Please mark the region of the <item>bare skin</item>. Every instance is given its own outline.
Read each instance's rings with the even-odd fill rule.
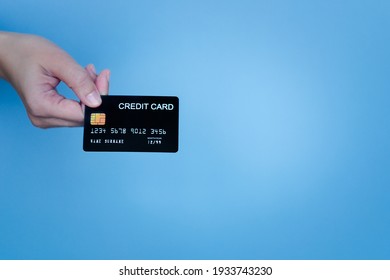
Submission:
[[[28,115],[33,125],[41,128],[82,126],[84,118],[82,106],[97,107],[101,104],[101,95],[107,95],[109,90],[109,83],[110,71],[106,69],[97,75],[94,67],[91,63],[86,68],[81,67],[78,63],[63,50],[51,42],[39,36],[6,32],[0,32],[0,78],[4,78],[15,88],[24,104]],[[65,98],[57,92],[56,87],[61,81],[74,91],[80,101]]]

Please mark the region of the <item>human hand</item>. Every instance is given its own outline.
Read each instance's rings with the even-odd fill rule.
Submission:
[[[100,94],[104,95],[108,94],[110,70],[104,70],[97,76],[94,66],[90,64],[84,69],[71,57],[64,51],[51,42],[39,36],[4,32],[0,32],[0,76],[6,79],[15,88],[24,104],[28,115],[33,125],[42,128],[65,126],[82,126],[84,118],[83,106],[98,107],[101,103]],[[74,91],[80,100],[80,102],[66,98],[58,93],[56,88],[61,81]]]

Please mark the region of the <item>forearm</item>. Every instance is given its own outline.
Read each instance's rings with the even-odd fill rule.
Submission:
[[[33,35],[9,32],[0,32],[0,77],[10,82],[19,93],[23,90],[22,86],[24,78],[28,77],[29,72],[34,71],[37,66],[42,59],[42,53],[46,52],[45,46],[50,44],[48,41],[40,37]]]
[[[8,32],[4,32],[0,31],[0,77],[12,83],[12,79],[11,78],[15,69],[13,66],[20,64],[20,58],[18,54],[18,47],[17,43],[18,39],[21,35],[17,33]]]
[[[6,48],[7,48],[6,43],[8,36],[9,38],[9,33],[4,32],[0,32],[0,78],[5,78],[5,69],[4,71],[5,65],[5,60],[6,62],[5,56],[7,52]]]

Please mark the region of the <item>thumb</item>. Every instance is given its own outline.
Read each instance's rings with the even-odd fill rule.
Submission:
[[[87,106],[92,107],[97,107],[102,103],[101,98],[98,90],[93,80],[87,71],[68,55],[64,54],[63,56],[59,57],[57,61],[51,70],[52,74],[65,83],[68,87],[72,89],[79,98],[81,102]]]

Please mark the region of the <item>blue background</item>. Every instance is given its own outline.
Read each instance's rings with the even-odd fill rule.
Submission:
[[[82,65],[94,63],[98,70],[109,68],[112,72],[110,94],[158,95],[177,95],[180,99],[180,151],[176,154],[121,153],[85,153],[82,149],[82,128],[39,129],[32,126],[16,93],[4,80],[0,82],[0,258],[5,259],[390,259],[390,1],[280,1],[57,1],[37,0],[33,1],[2,1],[0,11],[0,29],[37,34],[48,38],[66,50]],[[62,85],[60,91],[73,95]]]

